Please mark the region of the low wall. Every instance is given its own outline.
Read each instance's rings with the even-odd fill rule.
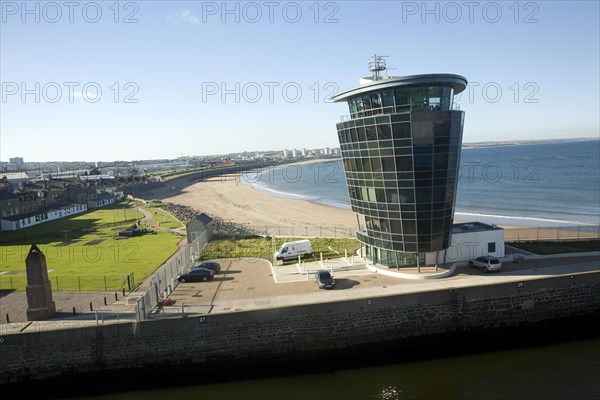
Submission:
[[[130,323],[4,335],[0,339],[0,384],[19,383],[56,378],[72,380],[78,376],[94,379],[106,379],[113,376],[150,376],[162,371],[217,371],[328,358],[334,358],[381,352],[423,348],[435,344],[453,345],[455,338],[472,338],[486,333],[495,336],[504,332],[525,329],[543,329],[550,321],[591,320],[600,314],[600,272],[587,273],[528,281],[363,299],[234,313],[150,320],[135,324]]]

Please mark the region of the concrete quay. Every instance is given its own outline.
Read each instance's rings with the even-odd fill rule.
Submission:
[[[108,307],[98,319],[65,319],[19,324],[0,324],[0,385],[77,381],[95,383],[113,378],[159,378],[166,370],[177,376],[184,373],[203,374],[278,365],[372,356],[377,353],[404,355],[459,346],[466,349],[485,339],[485,343],[498,339],[503,343],[522,340],[523,336],[545,337],[553,332],[593,332],[600,313],[600,273],[598,256],[506,264],[502,272],[488,275],[476,270],[459,267],[451,277],[440,280],[403,280],[362,270],[335,271],[335,290],[320,290],[310,276],[300,274],[301,280],[282,283],[275,283],[274,274],[281,275],[264,260],[221,260],[223,267],[215,279],[208,282],[180,284],[171,294],[172,304],[150,313],[150,319],[135,321],[131,309],[136,293],[123,301],[122,310]]]
[[[363,299],[367,301],[380,297],[392,296],[510,283],[524,287],[528,281],[600,271],[600,256],[579,254],[575,257],[558,256],[554,258],[534,259],[524,262],[514,263],[504,260],[502,272],[488,274],[463,266],[453,268],[451,276],[443,279],[418,280],[388,276],[374,272],[357,260],[352,269],[335,271],[336,286],[335,290],[319,290],[310,272],[323,268],[317,263],[301,267],[297,265],[275,266],[265,260],[249,259],[221,259],[222,269],[212,281],[206,282],[179,284],[169,297],[172,301],[170,305],[157,309],[150,315],[150,319],[156,319],[198,315],[212,315],[228,313],[281,308],[295,306]],[[132,292],[119,301],[97,309],[94,313],[83,314],[76,317],[64,316],[45,321],[8,323],[0,324],[0,335],[28,332],[45,331],[135,322],[134,314],[135,302],[142,293]],[[402,273],[418,275],[416,270]]]

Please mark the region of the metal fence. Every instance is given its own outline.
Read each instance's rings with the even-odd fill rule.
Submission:
[[[136,321],[148,318],[155,308],[159,306],[162,300],[169,296],[178,284],[177,276],[186,270],[192,264],[194,260],[200,257],[208,242],[206,233],[197,236],[193,242],[179,250],[177,254],[173,257],[158,270],[151,279],[150,288],[138,299],[136,309]]]
[[[90,275],[56,275],[51,271],[48,277],[54,291],[120,291],[124,289],[129,293],[135,285],[133,278],[133,273],[128,275],[120,274]],[[27,283],[27,276],[25,272],[17,271],[18,273],[0,275],[0,290],[14,289],[21,290],[25,290]]]
[[[208,236],[208,232],[206,230],[202,232],[194,233],[194,239],[191,244],[192,257],[199,258],[207,245],[209,241]]]
[[[253,235],[283,237],[304,237],[309,238],[313,237],[336,238],[356,238],[356,228],[340,228],[321,226],[243,226],[232,228],[228,226],[218,227],[212,232],[216,235],[229,236],[249,236]],[[547,227],[515,228],[507,228],[504,230],[505,234],[505,241],[556,240],[595,239],[600,238],[600,226],[591,226],[586,226]]]
[[[165,298],[172,293],[178,283],[177,276],[183,272],[192,261],[192,250],[190,246],[186,246],[178,251],[175,255],[154,274],[150,281],[150,288],[137,300],[136,319],[146,319],[160,303]]]
[[[600,238],[600,226],[573,226],[569,227],[550,227],[528,228],[512,228],[504,230],[504,236],[505,242],[534,241],[541,241],[545,240],[552,241],[568,240],[591,239],[596,239]]]
[[[289,237],[304,237],[349,238],[356,238],[356,228],[340,228],[324,226],[242,226],[233,228],[226,226],[224,227],[217,227],[213,231],[213,235],[230,236],[249,236],[253,235],[266,236]]]

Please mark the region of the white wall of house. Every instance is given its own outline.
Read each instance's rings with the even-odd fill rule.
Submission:
[[[73,204],[71,205],[39,213],[32,216],[20,218],[21,219],[13,220],[1,219],[0,223],[3,231],[17,230],[40,224],[42,223],[72,215],[81,213],[88,210],[87,204]]]
[[[16,223],[17,222],[8,220],[2,219],[0,220],[0,224],[2,231],[11,231],[16,230]]]
[[[96,208],[111,204],[112,204],[116,201],[116,197],[111,197],[113,198],[96,199],[92,200],[88,200],[87,204],[89,209],[90,208]]]

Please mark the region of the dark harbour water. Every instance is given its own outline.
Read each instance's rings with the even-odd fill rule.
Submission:
[[[232,399],[297,400],[317,399],[346,400],[458,399],[462,400],[497,399],[562,399],[583,399],[598,400],[600,396],[600,338],[595,336],[567,341],[551,342],[519,348],[501,344],[499,349],[461,355],[460,349],[455,349],[452,355],[439,356],[424,354],[422,359],[413,355],[410,361],[394,362],[384,355],[381,363],[369,361],[361,365],[319,363],[304,365],[294,368],[256,370],[240,375],[219,374],[216,380],[199,374],[185,374],[133,381],[109,379],[93,385],[77,386],[75,382],[47,392],[47,398],[110,399],[183,399],[201,399],[228,400]]]

